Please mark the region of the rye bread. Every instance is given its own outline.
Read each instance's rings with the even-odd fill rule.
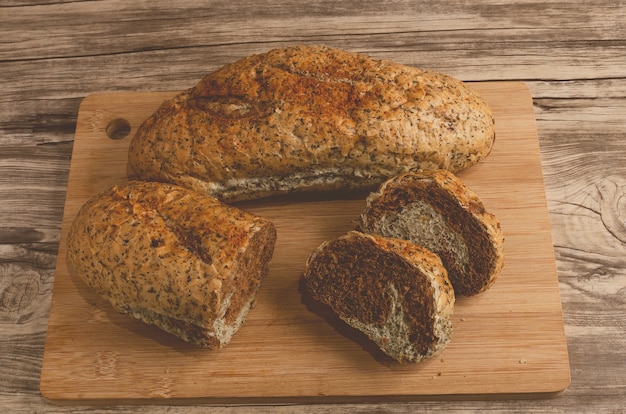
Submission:
[[[136,181],[113,187],[93,197],[83,205],[73,222],[68,234],[68,260],[76,275],[103,297],[118,311],[160,328],[188,342],[211,349],[217,349],[226,345],[245,320],[272,256],[277,232],[271,222],[234,207],[228,206],[211,197],[175,185]]]
[[[404,240],[366,234],[353,231],[334,239],[323,243],[313,251],[307,261],[306,269],[302,277],[303,294],[329,307],[345,323],[367,335],[385,354],[400,362],[418,362],[436,355],[442,351],[450,340],[452,329],[451,317],[453,312],[455,296],[444,267],[436,255],[421,247]]]
[[[393,178],[382,184],[378,190],[370,194],[360,218],[359,230],[369,233],[405,239],[425,247],[440,256],[457,296],[470,296],[485,291],[493,284],[504,265],[504,236],[499,221],[495,215],[487,211],[479,197],[453,173],[443,170],[410,172]]]
[[[443,169],[458,171],[476,163],[489,155],[495,139],[494,119],[487,103],[467,85],[451,76],[325,46],[295,46],[276,49],[247,57],[227,65],[207,75],[192,88],[165,102],[139,127],[130,144],[129,163],[132,178],[176,183],[216,197],[228,202],[296,192],[319,190],[372,189],[390,177],[414,169]]]

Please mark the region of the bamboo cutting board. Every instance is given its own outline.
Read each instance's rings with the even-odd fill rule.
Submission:
[[[470,84],[491,104],[496,119],[497,137],[493,151],[485,161],[458,174],[500,220],[505,236],[505,267],[491,290],[470,298],[457,298],[453,320],[454,331],[449,345],[440,356],[415,365],[399,365],[382,362],[371,347],[311,311],[302,303],[297,284],[306,259],[314,247],[353,228],[364,202],[364,197],[279,199],[249,202],[240,206],[275,222],[279,236],[270,269],[258,294],[257,305],[249,314],[246,322],[227,347],[217,352],[199,349],[117,312],[91,291],[67,268],[65,243],[68,229],[80,206],[92,195],[126,179],[126,153],[130,138],[139,124],[173,93],[119,93],[91,95],[84,100],[79,110],[40,385],[43,396],[55,403],[128,404],[364,401],[461,398],[546,397],[557,395],[569,385],[570,374],[556,270],[531,95],[525,84],[512,82]]]

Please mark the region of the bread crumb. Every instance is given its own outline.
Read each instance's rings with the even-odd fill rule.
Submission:
[[[522,358],[519,360],[519,364],[526,364],[527,360],[526,362],[526,359]]]

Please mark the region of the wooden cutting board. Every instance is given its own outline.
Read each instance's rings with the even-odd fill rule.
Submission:
[[[91,196],[126,179],[126,157],[130,138],[139,124],[173,93],[112,93],[88,96],[82,103],[78,117],[40,385],[43,396],[56,404],[129,404],[285,402],[318,402],[463,398],[544,397],[558,395],[571,381],[552,242],[531,95],[525,84],[513,82],[469,84],[491,104],[496,119],[497,140],[490,157],[459,175],[481,198],[489,210],[498,216],[505,234],[506,266],[491,289],[474,297],[457,299],[453,321],[454,330],[451,342],[440,356],[416,365],[400,365],[383,362],[369,346],[309,310],[302,302],[297,284],[308,255],[318,244],[352,229],[365,200],[361,197],[334,199],[312,197],[249,202],[241,206],[274,221],[279,233],[271,268],[257,296],[257,305],[249,314],[246,322],[227,347],[219,351],[200,350],[156,329],[115,312],[68,269],[65,246],[68,227],[82,204]],[[125,125],[130,127],[130,135],[122,139]]]

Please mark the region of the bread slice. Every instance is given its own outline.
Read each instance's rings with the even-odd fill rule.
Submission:
[[[276,233],[273,223],[237,208],[225,205],[213,198],[174,185],[145,182],[132,182],[105,190],[85,203],[74,220],[68,234],[68,259],[76,274],[100,295],[108,300],[115,309],[173,334],[186,341],[206,348],[215,349],[225,346],[242,324],[252,304],[273,253]]]
[[[496,217],[487,211],[479,197],[456,176],[447,170],[411,172],[395,177],[384,183],[377,192],[371,193],[366,202],[366,206],[361,215],[359,229],[363,232],[405,239],[423,246],[439,255],[446,269],[457,296],[461,295],[470,296],[486,290],[495,280],[504,264],[504,256],[503,249],[504,239],[500,224]]]
[[[399,362],[418,362],[441,352],[449,342],[452,328],[451,318],[453,311],[455,296],[444,267],[436,255],[407,241],[353,231],[321,245],[309,256],[303,278],[304,294],[330,307],[337,316],[349,325],[367,335],[383,352]]]

